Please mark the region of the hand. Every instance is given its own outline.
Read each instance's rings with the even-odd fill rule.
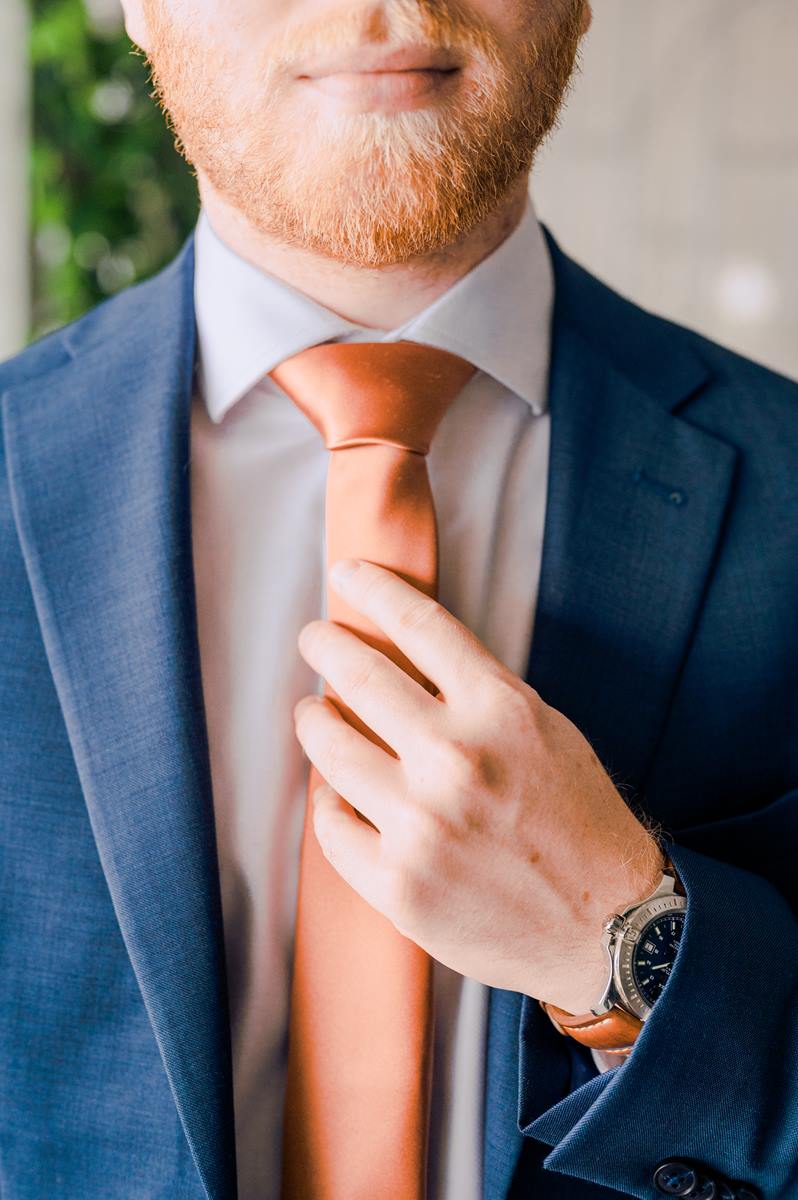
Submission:
[[[440,691],[436,697],[349,629],[329,621],[313,621],[299,633],[300,653],[352,712],[396,754],[371,741],[347,722],[332,698],[306,697],[295,708],[297,736],[309,758],[327,782],[314,796],[314,830],[324,854],[343,878],[369,903],[430,955],[465,976],[551,1002],[574,1014],[585,1012],[596,1002],[607,979],[607,961],[600,940],[604,918],[655,890],[664,861],[653,835],[632,814],[581,732],[495,657],[443,607],[385,568],[362,562],[335,586],[347,603],[371,620]]]

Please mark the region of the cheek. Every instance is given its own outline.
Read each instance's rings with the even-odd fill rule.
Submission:
[[[265,48],[280,31],[285,19],[284,5],[277,0],[191,0],[128,0],[129,5],[143,7],[145,16],[152,16],[155,22],[169,26],[177,36],[202,46],[210,56],[235,56],[234,61],[246,61],[260,48]]]
[[[541,0],[531,5],[528,0],[475,0],[473,8],[484,25],[489,28],[504,56],[512,58],[520,45],[539,40],[542,25],[550,19],[547,9],[551,8],[551,0]]]
[[[298,18],[302,20],[303,5],[300,0],[176,0],[180,4],[192,11],[194,20],[205,21],[228,40],[237,44],[243,52],[250,52],[255,48],[266,48],[270,41],[281,35],[286,28]]]
[[[149,48],[150,38],[150,30],[163,23],[163,17],[160,11],[163,0],[122,0],[126,31],[131,41],[147,52]]]
[[[228,0],[227,4],[221,0],[157,0],[170,14],[173,20],[188,28],[186,29],[201,27],[207,24],[221,25],[227,10],[234,19],[239,5],[237,0]]]

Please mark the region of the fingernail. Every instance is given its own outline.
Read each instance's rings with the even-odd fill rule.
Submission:
[[[329,785],[325,783],[318,786],[312,793],[312,801],[315,807],[318,802],[321,798],[332,790]]]
[[[359,559],[342,559],[333,564],[330,570],[330,578],[332,583],[337,586],[343,585],[359,568],[361,564]]]
[[[308,696],[301,699],[294,708],[294,717],[295,721],[299,719],[303,711],[310,706],[318,703],[321,697],[317,696]]]

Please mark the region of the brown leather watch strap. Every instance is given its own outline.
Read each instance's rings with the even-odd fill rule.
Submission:
[[[551,1004],[541,1001],[541,1005],[559,1032],[566,1034],[590,1048],[613,1054],[628,1055],[633,1047],[634,1043],[642,1028],[642,1022],[635,1016],[616,1006],[607,1013],[599,1016],[590,1013],[579,1016],[575,1016]]]

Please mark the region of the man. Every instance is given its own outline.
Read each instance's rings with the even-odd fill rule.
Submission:
[[[126,0],[127,30],[151,61],[157,94],[197,175],[203,211],[195,234],[165,271],[2,366],[2,947],[0,1187],[4,1199],[415,1200],[796,1196],[796,760],[798,396],[795,385],[627,302],[574,264],[535,220],[527,183],[537,149],[555,122],[591,12],[584,0],[377,0],[337,7],[314,0]]]

